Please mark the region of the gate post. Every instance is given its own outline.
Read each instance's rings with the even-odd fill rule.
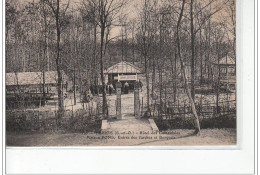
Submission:
[[[116,115],[117,119],[122,119],[121,110],[121,90],[122,86],[121,82],[117,82],[116,85],[116,91],[117,95],[116,104]]]
[[[140,117],[140,106],[139,91],[140,85],[138,81],[136,81],[134,85],[134,113],[135,117]]]

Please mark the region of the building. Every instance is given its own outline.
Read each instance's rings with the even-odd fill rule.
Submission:
[[[121,82],[123,86],[124,82],[128,82],[130,90],[134,88],[134,82],[138,80],[138,75],[141,74],[141,69],[136,66],[128,62],[122,61],[108,68],[104,71],[105,73],[105,82],[108,83],[112,83],[114,86],[115,87],[116,82]]]
[[[217,80],[219,74],[219,78],[220,86],[223,88],[233,91],[236,89],[236,65],[235,60],[231,57],[227,55],[219,60],[219,62],[215,62],[214,65],[214,70],[215,74],[214,79]]]
[[[7,97],[13,94],[21,94],[21,93],[30,95],[31,96],[42,96],[43,94],[43,73],[41,72],[19,72],[17,73],[6,73],[6,93]],[[53,96],[57,95],[57,88],[58,78],[57,71],[46,71],[45,74],[45,93],[49,96]],[[68,77],[64,72],[62,72],[63,80],[62,84],[63,92],[68,92],[71,88],[71,82]]]

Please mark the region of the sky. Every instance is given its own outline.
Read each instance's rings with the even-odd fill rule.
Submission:
[[[128,0],[127,6],[122,9],[122,12],[127,15],[128,19],[131,19],[137,16],[137,8],[138,10],[141,4],[142,0]],[[121,29],[121,27],[113,27],[110,32],[110,37],[112,38],[120,35]],[[79,4],[83,1],[81,0],[70,0],[70,6],[73,6],[73,8],[77,8],[77,7],[81,5]],[[24,4],[30,2],[37,2],[40,0],[17,0],[18,1],[22,4]],[[68,2],[68,0],[61,0],[61,2]]]
[[[122,9],[122,13],[127,15],[127,18],[130,20],[136,17],[137,17],[138,13],[141,9],[141,6],[143,1],[141,0],[128,0],[128,4]],[[111,29],[110,33],[110,37],[112,38],[120,35],[121,31],[121,27],[115,27]],[[70,0],[70,5],[71,7],[76,8],[79,6],[82,1],[83,0]],[[36,2],[40,0],[12,0],[14,1],[18,1],[22,4],[29,2]],[[61,0],[61,2],[68,2],[68,0]],[[197,0],[200,1],[210,1],[208,0]],[[217,0],[217,2],[220,2],[222,0]],[[117,1],[121,1],[119,0],[114,0]],[[218,14],[214,15],[217,16],[218,16]]]

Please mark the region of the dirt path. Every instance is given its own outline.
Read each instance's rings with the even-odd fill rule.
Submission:
[[[194,130],[182,130],[177,130],[168,131],[174,134],[160,134],[161,138],[156,140],[150,139],[144,135],[140,138],[132,140],[129,134],[129,139],[121,137],[122,138],[109,139],[107,136],[103,139],[99,139],[105,134],[95,134],[87,133],[89,134],[81,133],[7,133],[6,142],[8,146],[179,146],[183,145],[187,146],[214,145],[236,145],[236,129],[201,129],[201,136],[195,136],[191,135]]]
[[[132,131],[136,132],[143,131],[152,131],[152,129],[148,120],[146,119],[140,119],[135,117],[134,114],[134,94],[132,93],[128,93],[130,94],[122,94],[121,97],[121,106],[122,116],[122,120],[114,120],[109,122],[110,128],[109,130],[112,131],[117,131],[121,132],[126,131]],[[109,103],[111,104],[115,104],[115,99],[117,99],[113,96],[109,96]],[[110,104],[109,108],[114,107],[115,109],[115,106],[111,106]],[[110,111],[112,111],[111,108]]]

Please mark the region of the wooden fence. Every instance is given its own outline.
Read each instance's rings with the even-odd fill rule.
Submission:
[[[154,103],[151,108],[152,110],[152,116],[153,118],[157,118],[161,117],[163,119],[170,119],[182,116],[185,117],[192,117],[192,112],[191,105],[189,104],[184,104],[182,105],[170,103],[160,105],[159,103]],[[200,117],[204,118],[208,118],[226,115],[229,116],[235,116],[236,112],[236,101],[227,101],[223,102],[220,102],[217,110],[216,104],[212,103],[201,104],[197,104],[195,105],[196,107],[197,113]]]

